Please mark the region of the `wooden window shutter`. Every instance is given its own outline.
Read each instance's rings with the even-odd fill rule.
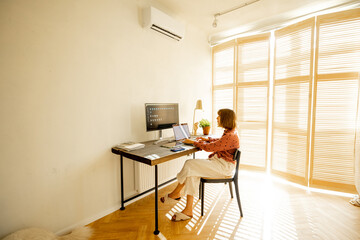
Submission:
[[[217,123],[216,119],[218,110],[224,108],[234,109],[234,82],[235,76],[234,72],[235,64],[235,40],[214,47],[212,50],[213,68],[213,104],[212,129],[213,133],[221,134],[223,130],[217,127]]]
[[[246,168],[266,169],[267,147],[268,106],[269,84],[270,44],[270,33],[237,39],[237,66],[236,105],[237,121],[240,143],[240,147],[242,151],[242,156],[241,165],[248,167]]]
[[[271,168],[272,172],[282,176],[292,181],[307,185],[310,133],[311,101],[313,66],[313,46],[315,18],[311,18],[306,20],[279,30],[275,31],[274,92],[273,126],[272,131],[272,145]]]
[[[359,87],[360,55],[360,9],[356,9],[347,11],[319,16],[317,23],[317,44],[315,56],[316,61],[315,66],[314,95],[312,152],[310,160],[310,186],[350,192],[355,191],[354,182],[354,161],[356,118],[358,113]]]

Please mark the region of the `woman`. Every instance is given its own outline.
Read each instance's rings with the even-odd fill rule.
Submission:
[[[225,129],[221,138],[207,138],[199,137],[196,142],[187,138],[183,143],[191,143],[202,150],[209,152],[212,152],[207,159],[190,159],[186,161],[181,171],[177,175],[178,184],[173,191],[160,199],[164,203],[176,203],[183,196],[187,195],[187,201],[186,206],[182,212],[178,212],[173,215],[172,221],[181,221],[190,219],[193,215],[193,196],[198,195],[200,180],[201,177],[206,177],[217,178],[231,175],[232,172],[235,166],[235,162],[233,159],[236,149],[239,148],[239,139],[236,130],[236,116],[233,110],[227,109],[220,109],[218,112],[217,122],[218,126]]]

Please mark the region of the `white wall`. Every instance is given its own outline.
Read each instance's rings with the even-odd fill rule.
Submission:
[[[1,0],[0,5],[0,161],[0,238],[9,233],[24,227],[43,227],[56,232],[92,221],[118,208],[120,203],[119,178],[119,158],[110,151],[112,146],[125,141],[141,141],[156,138],[156,133],[145,133],[145,117],[144,102],[178,102],[180,106],[180,121],[191,123],[196,99],[202,98],[207,114],[211,114],[211,57],[205,34],[194,28],[188,22],[184,41],[177,42],[155,32],[142,28],[139,22],[140,7],[134,0],[66,0],[58,1],[36,0]],[[125,195],[134,192],[134,171],[132,163],[128,159],[125,163],[126,180]]]

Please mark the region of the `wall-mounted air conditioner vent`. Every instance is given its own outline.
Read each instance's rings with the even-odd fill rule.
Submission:
[[[144,27],[149,28],[165,35],[174,39],[178,41],[184,38],[185,28],[185,27],[183,23],[177,21],[171,17],[157,9],[153,7],[149,7],[149,8],[143,10],[143,23]]]

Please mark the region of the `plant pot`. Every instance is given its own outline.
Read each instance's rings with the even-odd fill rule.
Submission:
[[[210,126],[207,126],[203,128],[203,135],[209,135],[210,131]]]

